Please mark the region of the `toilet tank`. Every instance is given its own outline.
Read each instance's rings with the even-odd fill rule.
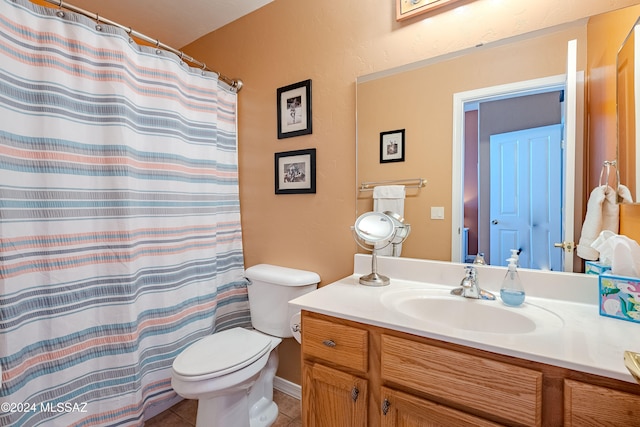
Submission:
[[[315,290],[321,278],[317,273],[272,265],[264,264],[259,264],[246,269],[245,276],[250,282],[248,286],[248,293],[252,324],[254,328],[264,333],[274,336],[284,338],[292,337],[289,320],[296,313],[289,308],[288,301]]]

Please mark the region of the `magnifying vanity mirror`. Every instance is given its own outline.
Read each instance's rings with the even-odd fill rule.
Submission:
[[[522,119],[515,112],[523,111],[532,129],[556,124],[561,129],[560,140],[564,141],[567,125],[564,109],[567,101],[566,78],[569,41],[576,40],[576,122],[571,128],[576,140],[575,152],[560,151],[559,163],[553,165],[532,161],[533,169],[565,170],[567,157],[575,157],[575,170],[570,180],[561,175],[546,175],[544,183],[533,176],[530,187],[536,187],[544,196],[556,187],[565,186],[546,211],[566,212],[566,200],[573,200],[575,207],[573,215],[565,215],[559,228],[573,230],[575,242],[579,238],[588,194],[597,181],[603,161],[616,159],[615,120],[609,112],[615,108],[615,74],[611,71],[615,65],[615,54],[626,34],[640,14],[640,5],[626,8],[514,38],[373,74],[358,77],[356,87],[357,115],[357,182],[393,180],[424,176],[430,184],[418,192],[407,191],[403,215],[412,225],[412,238],[402,245],[402,257],[464,262],[483,251],[489,264],[502,265],[508,257],[492,254],[490,231],[495,222],[489,210],[491,196],[481,182],[502,171],[492,160],[489,151],[491,135],[518,131],[509,127]],[[512,243],[517,233],[542,234],[547,232],[536,221],[515,232],[504,231],[501,235],[507,249],[524,249],[521,258],[524,268],[562,269],[533,254],[532,247],[523,248]],[[396,129],[404,129],[404,162],[383,163],[379,159],[381,133]],[[372,210],[371,192],[358,192],[356,209],[358,214]],[[505,92],[479,95],[474,101],[457,104],[461,94],[480,92],[488,88],[499,88]],[[568,271],[580,271],[581,261],[572,256],[567,264]],[[486,122],[492,114],[502,125],[489,131]],[[459,223],[452,218],[453,207],[463,206]],[[547,252],[564,250],[552,246],[563,241],[549,239]],[[445,215],[430,217],[434,207]],[[598,63],[606,50],[608,63]],[[462,118],[458,123],[454,117],[457,108]],[[457,149],[453,142],[459,137],[463,141]],[[500,153],[498,157],[512,155],[513,151]],[[517,93],[517,97],[508,92],[509,87]],[[542,107],[532,107],[540,100]],[[472,177],[469,185],[464,177]],[[530,207],[541,206],[534,201]]]
[[[390,245],[394,246],[393,255],[396,256],[398,245],[405,241],[410,232],[410,225],[405,223],[403,218],[394,212],[386,211],[384,212],[366,212],[358,217],[352,229],[355,241],[364,249],[372,252],[372,272],[368,275],[363,276],[359,279],[359,283],[368,286],[383,286],[388,285],[390,281],[388,277],[378,274],[377,269],[377,251],[382,249]]]

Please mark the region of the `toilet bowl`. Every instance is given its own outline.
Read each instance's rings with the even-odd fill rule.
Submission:
[[[196,427],[267,427],[273,424],[278,414],[278,407],[273,401],[273,381],[278,365],[278,346],[282,339],[293,336],[290,327],[291,319],[299,314],[289,310],[288,301],[315,289],[320,279],[317,273],[263,264],[246,269],[245,274],[250,283],[248,287],[249,300],[253,329],[235,328],[215,333],[205,337],[192,344],[175,358],[172,368],[172,385],[177,394],[185,398],[199,400]]]

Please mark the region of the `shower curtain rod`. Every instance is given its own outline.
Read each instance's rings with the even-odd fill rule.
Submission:
[[[68,10],[81,14],[98,22],[117,27],[123,30],[131,36],[142,40],[158,48],[164,49],[177,55],[182,60],[196,65],[204,70],[212,72],[218,75],[218,78],[230,86],[235,92],[239,92],[244,84],[241,79],[232,79],[216,71],[209,68],[203,63],[187,55],[181,51],[165,44],[144,34],[138,32],[129,27],[120,24],[98,15],[97,13],[92,13],[76,6],[67,3],[61,0],[44,0],[47,2]]]

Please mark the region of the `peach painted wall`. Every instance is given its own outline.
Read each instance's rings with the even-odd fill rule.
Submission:
[[[229,76],[242,78],[245,85],[239,96],[239,150],[241,205],[246,265],[269,263],[319,272],[323,285],[350,274],[356,247],[349,230],[356,217],[356,142],[355,79],[359,76],[518,35],[640,2],[636,0],[536,0],[491,0],[461,1],[462,8],[439,9],[436,15],[422,15],[400,23],[395,22],[395,1],[378,2],[362,7],[363,3],[338,0],[307,1],[291,0],[277,0],[183,48],[185,52]],[[278,141],[276,126],[276,88],[307,79],[313,80],[313,134]],[[317,193],[313,195],[274,195],[274,153],[305,148],[317,148]],[[299,347],[294,343],[285,343],[280,352],[281,362],[278,375],[293,382],[300,382]],[[443,151],[451,142],[443,141]]]

